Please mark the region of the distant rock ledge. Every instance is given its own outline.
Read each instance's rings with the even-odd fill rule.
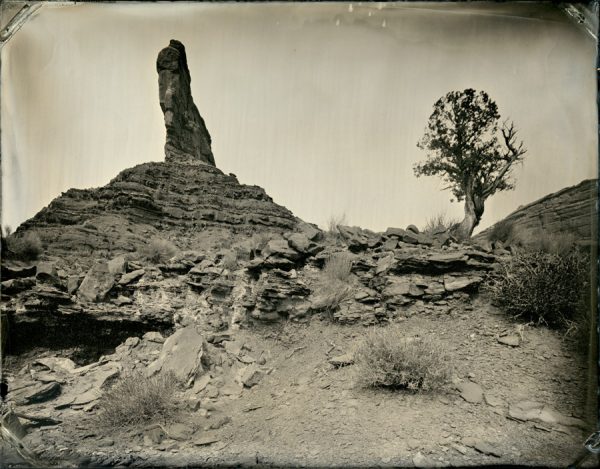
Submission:
[[[570,233],[576,237],[579,244],[590,244],[597,241],[597,233],[598,213],[597,209],[598,189],[598,179],[591,179],[583,181],[577,185],[565,188],[519,208],[501,221],[474,236],[475,241],[490,240],[495,227],[501,223],[510,224],[513,230],[517,231],[523,236],[537,236],[541,233],[549,235]]]

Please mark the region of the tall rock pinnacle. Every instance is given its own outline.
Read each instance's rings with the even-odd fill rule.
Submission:
[[[159,75],[159,95],[160,105],[163,112],[167,134],[165,148],[165,161],[170,162],[185,162],[196,161],[215,166],[215,162],[211,147],[211,137],[199,112],[192,98],[190,85],[191,79],[184,45],[176,40],[171,40],[169,46],[160,51],[157,60],[157,71]]]

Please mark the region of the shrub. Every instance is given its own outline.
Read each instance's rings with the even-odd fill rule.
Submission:
[[[178,409],[178,402],[176,395],[179,385],[173,372],[161,373],[148,377],[138,371],[124,376],[102,395],[99,401],[99,412],[97,416],[97,423],[102,427],[112,429],[124,427],[134,427],[141,424],[156,422],[166,423],[176,416]]]
[[[527,247],[532,250],[536,250],[561,255],[567,255],[575,248],[576,242],[575,236],[571,233],[566,232],[562,233],[548,234],[542,232],[527,244]]]
[[[415,392],[435,391],[447,384],[451,377],[451,370],[449,358],[443,346],[435,339],[426,337],[421,339],[416,338],[412,340],[402,338],[401,331],[398,327],[393,326],[385,328],[371,330],[357,349],[354,356],[356,367],[357,380],[360,385],[368,387],[382,387],[396,389],[403,389]]]
[[[236,269],[238,264],[238,258],[237,254],[235,250],[227,250],[223,255],[221,259],[221,265],[226,269],[232,271]]]
[[[149,243],[143,246],[140,250],[140,256],[151,262],[158,263],[165,262],[174,256],[177,252],[176,246],[168,240],[157,238],[153,238]]]
[[[454,218],[449,217],[445,212],[441,212],[436,215],[432,217],[428,218],[425,226],[422,231],[427,234],[439,233],[440,232],[447,231],[455,225],[459,223],[459,220]]]
[[[495,303],[510,315],[524,320],[557,328],[569,328],[581,320],[581,315],[588,315],[581,305],[589,289],[589,260],[587,256],[573,249],[567,253],[560,254],[538,250],[533,251],[523,250],[516,253],[509,259],[500,262],[501,272],[491,279],[487,286]]]
[[[12,237],[8,238],[8,248],[15,258],[23,260],[36,260],[43,251],[42,243],[38,234],[33,232],[29,232],[21,237]]]
[[[347,219],[345,213],[340,215],[333,215],[329,217],[327,224],[327,231],[330,236],[336,238],[340,237],[339,226],[343,226],[347,225]]]
[[[351,288],[350,281],[352,262],[350,255],[343,252],[331,254],[326,261],[320,276],[318,284],[313,297],[313,304],[314,308],[331,312],[337,310],[342,302],[351,296]]]

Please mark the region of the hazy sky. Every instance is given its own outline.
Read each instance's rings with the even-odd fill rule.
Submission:
[[[108,4],[46,5],[2,49],[2,224],[15,228],[67,189],[103,186],[124,169],[143,162],[162,160],[165,130],[159,103],[155,62],[157,54],[173,38],[183,42],[187,50],[193,96],[211,134],[217,166],[226,173],[234,172],[242,183],[261,185],[274,200],[305,220],[324,226],[330,216],[345,214],[349,224],[383,231],[388,226],[423,225],[428,217],[442,211],[461,217],[463,204],[453,203],[437,177],[415,178],[411,167],[426,155],[415,146],[422,135],[434,102],[449,91],[470,87],[486,91],[498,104],[501,115],[513,119],[528,150],[523,166],[516,167],[517,189],[489,198],[481,227],[491,224],[527,202],[597,175],[595,41],[551,6],[525,4],[447,5],[339,3],[333,4]]]

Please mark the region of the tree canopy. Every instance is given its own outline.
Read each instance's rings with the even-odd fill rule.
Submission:
[[[522,143],[516,140],[517,131],[513,123],[506,120],[500,124],[500,116],[496,103],[483,91],[478,91],[469,88],[462,91],[451,91],[434,103],[434,110],[430,117],[423,138],[417,143],[418,147],[428,152],[427,159],[414,165],[415,176],[424,176],[440,175],[447,185],[443,188],[450,190],[459,202],[466,199],[465,214],[467,218],[467,205],[474,205],[471,210],[472,226],[464,226],[469,237],[479,221],[483,212],[483,201],[497,192],[514,188],[514,182],[511,178],[511,168],[522,159],[526,151]]]

